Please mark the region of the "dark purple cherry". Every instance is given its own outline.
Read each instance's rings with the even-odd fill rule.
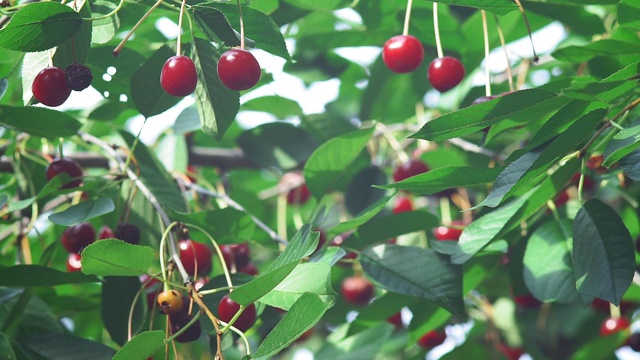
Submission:
[[[136,225],[129,223],[119,223],[116,228],[114,232],[114,237],[118,239],[122,240],[128,243],[136,245],[140,243],[141,234],[139,229]]]
[[[65,189],[74,188],[80,186],[82,182],[83,169],[78,163],[73,160],[65,158],[55,159],[47,166],[46,170],[46,174],[47,180],[51,180],[57,175],[62,173],[66,173],[69,177],[73,179],[67,183],[61,186],[61,189]]]
[[[73,63],[66,68],[65,80],[68,87],[72,90],[77,91],[81,91],[87,88],[91,83],[93,79],[92,73],[88,67],[84,65],[77,63]]]
[[[95,241],[96,235],[94,227],[88,221],[80,224],[69,227],[62,233],[62,244],[69,253],[74,253],[79,254],[83,248],[89,245]]]

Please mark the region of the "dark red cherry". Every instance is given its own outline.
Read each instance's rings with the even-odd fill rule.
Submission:
[[[62,173],[66,173],[69,177],[73,179],[67,183],[61,186],[61,189],[65,189],[74,188],[80,186],[82,182],[83,169],[78,163],[73,160],[66,158],[56,158],[47,166],[46,170],[46,174],[47,180],[51,180],[57,175]]]
[[[636,332],[631,335],[628,340],[627,343],[633,351],[640,352],[640,333]]]
[[[187,273],[194,278],[198,275],[205,275],[209,273],[212,267],[212,253],[208,246],[202,243],[197,242],[190,240],[181,240],[178,244],[180,259]],[[197,267],[197,273],[195,272]]]
[[[228,323],[240,309],[240,305],[230,299],[229,295],[227,293],[221,300],[218,307],[218,315],[221,320]],[[244,332],[253,326],[255,322],[257,313],[254,304],[250,304],[243,312],[234,323],[233,326]]]
[[[591,303],[591,307],[595,310],[606,314],[610,314],[610,302],[606,301],[599,298],[595,298]],[[622,314],[623,314],[635,307],[634,304],[630,302],[622,300],[620,304],[620,310]]]
[[[509,360],[518,360],[525,353],[523,349],[519,347],[510,347],[501,343],[497,344],[497,349]]]
[[[197,340],[200,336],[202,332],[200,321],[199,320],[194,323],[187,329],[181,334],[175,338],[179,342],[183,343],[190,342]],[[171,333],[173,334],[179,331],[187,325],[191,321],[192,317],[188,315],[183,316],[172,316],[170,320],[171,324]]]
[[[440,331],[432,330],[424,335],[418,339],[418,345],[424,349],[429,350],[435,347],[440,345],[444,342],[446,338],[446,334]]]
[[[247,243],[241,243],[239,244],[234,244],[230,245],[232,252],[233,252],[234,260],[236,268],[240,269],[246,266],[250,261],[250,251],[249,247]]]
[[[554,201],[555,206],[558,207],[559,207],[565,204],[569,201],[569,194],[565,191],[558,195]]]
[[[446,92],[459,84],[465,76],[465,70],[462,64],[458,59],[448,56],[434,59],[430,65],[428,71],[428,79],[432,86],[437,90],[441,92]]]
[[[600,328],[600,336],[607,336],[619,332],[627,330],[630,326],[629,321],[622,317],[615,319],[611,317],[605,319],[602,324]]]
[[[593,180],[592,180],[590,176],[586,175],[584,176],[583,185],[583,189],[588,190],[592,190],[599,184]],[[578,186],[581,174],[581,173],[578,172],[573,175],[570,181],[577,186]]]
[[[244,273],[250,275],[255,276],[259,274],[257,267],[252,263],[248,263],[243,267],[239,269],[238,268],[238,272]]]
[[[396,73],[407,73],[413,71],[419,66],[423,59],[424,55],[424,50],[420,41],[412,35],[399,35],[391,38],[385,43],[382,53],[383,60],[389,69]]]
[[[235,90],[246,90],[256,85],[260,79],[261,75],[261,69],[259,64],[253,55],[249,51],[241,49],[231,49],[222,54],[217,65],[217,72],[220,79],[223,84],[230,89]]]
[[[433,229],[433,234],[436,239],[440,241],[457,241],[460,237],[466,224],[461,221],[452,221],[450,226],[439,226]]]
[[[224,259],[225,263],[230,270],[235,266],[235,263],[233,251],[231,245],[220,245],[220,249]]]
[[[66,267],[68,272],[73,272],[80,271],[81,269],[81,255],[74,253],[70,253],[67,258]]]
[[[527,308],[527,309],[540,307],[539,306],[543,303],[542,302],[530,294],[528,294],[524,295],[514,296],[514,302],[523,308]]]
[[[35,98],[41,103],[48,106],[55,107],[64,103],[68,98],[71,92],[71,91],[66,82],[65,71],[56,67],[47,67],[37,74],[32,84],[32,91]]]
[[[72,90],[77,91],[81,91],[87,88],[91,83],[93,79],[92,73],[88,67],[84,65],[77,63],[73,63],[66,68],[65,78],[67,86]]]
[[[62,235],[62,244],[67,251],[71,253],[79,254],[83,248],[89,245],[95,241],[96,236],[94,227],[90,223],[86,222],[66,228]]]
[[[350,236],[353,231],[349,231],[338,235],[332,239],[332,240],[329,244],[329,246],[342,246],[346,239]],[[357,256],[357,254],[353,252],[349,252],[342,258],[347,259],[355,259]]]
[[[401,312],[397,312],[389,317],[388,319],[387,317],[387,322],[391,323],[392,324],[397,328],[402,328],[403,326]]]
[[[393,213],[398,213],[412,211],[413,209],[413,204],[411,199],[407,197],[398,197],[396,201],[395,205],[393,209]]]
[[[287,203],[290,205],[302,205],[306,203],[311,198],[311,194],[307,186],[304,182],[302,174],[295,172],[291,172],[283,175],[282,179],[280,181],[280,185],[288,189],[287,198]]]
[[[194,92],[197,84],[197,74],[195,64],[189,57],[182,55],[177,55],[169,58],[163,66],[160,77],[160,83],[165,92],[173,96],[180,97],[186,96]]]
[[[368,279],[362,276],[354,276],[352,277],[348,277],[343,280],[341,287],[341,293],[344,299],[349,303],[356,305],[367,305],[374,295],[374,286]]]
[[[122,240],[128,243],[136,245],[140,243],[141,234],[139,229],[136,225],[129,223],[119,223],[116,228],[114,232],[114,237],[118,239]]]
[[[400,165],[394,170],[393,177],[394,181],[398,182],[407,178],[429,171],[429,168],[425,162],[420,159],[412,159],[407,162]]]
[[[587,168],[601,174],[605,173],[609,170],[601,165],[604,161],[604,156],[602,155],[597,155],[595,156],[591,156],[586,162],[586,164]]]

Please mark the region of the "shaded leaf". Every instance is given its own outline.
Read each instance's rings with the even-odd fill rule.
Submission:
[[[393,195],[382,198],[365,209],[359,214],[353,218],[349,220],[343,222],[329,229],[329,233],[336,234],[343,233],[350,230],[354,229],[368,221],[380,212],[386,205],[389,200]]]
[[[68,137],[76,134],[82,125],[73,117],[66,113],[45,108],[37,107],[13,107],[0,105],[0,125],[37,136],[53,139],[61,137]]]
[[[149,357],[164,345],[165,333],[162,331],[146,331],[148,332],[143,332],[135,336],[127,342],[124,345],[116,354],[113,358],[113,360],[144,359]]]
[[[508,0],[438,0],[437,3],[448,4],[460,6],[466,6],[489,11],[494,13],[498,15],[504,15],[510,12],[518,9],[517,5],[513,2]],[[428,1],[436,2],[437,1],[429,0]]]
[[[393,329],[391,324],[384,323],[347,337],[347,327],[340,328],[331,333],[321,349],[314,354],[314,360],[342,360],[365,359],[374,359],[391,334]]]
[[[120,345],[124,345],[128,339],[129,314],[133,301],[141,286],[140,279],[136,276],[108,276],[102,285],[101,304],[101,313],[102,321],[106,329],[113,340]],[[144,302],[146,302],[146,296],[139,296],[134,306],[131,322],[132,333],[136,333],[142,328],[144,317]]]
[[[38,265],[17,265],[0,269],[0,286],[15,287],[46,286],[93,282],[99,281],[95,276],[90,276],[77,272],[63,272],[49,267]]]
[[[88,200],[72,206],[63,211],[49,215],[48,220],[56,224],[66,226],[72,226],[111,212],[115,210],[115,206],[112,200],[107,198],[102,198],[95,200]]]
[[[427,231],[440,224],[438,218],[429,212],[422,210],[404,212],[383,216],[375,217],[363,224],[359,226],[357,232],[349,236],[343,244],[348,247],[358,249],[381,242],[386,241],[401,235],[423,230]]]
[[[466,315],[462,298],[462,268],[449,262],[448,257],[438,254],[432,250],[414,247],[390,245],[385,244],[364,250],[359,257],[363,268],[367,274],[384,288],[394,292],[423,298],[432,301],[445,308],[460,319],[465,319]]]
[[[503,169],[502,167],[484,168],[461,166],[448,166],[431,170],[427,172],[413,176],[402,181],[378,187],[389,189],[395,189],[408,191],[420,195],[430,195],[448,189],[458,187],[466,187],[484,185],[493,182]]]
[[[618,21],[621,26],[627,27],[631,27],[635,29],[640,30],[640,5],[637,1],[631,0],[621,0],[618,6]]]
[[[237,303],[245,307],[253,303],[261,298],[268,293],[284,280],[293,270],[298,264],[297,260],[282,266],[270,269],[266,272],[261,274],[255,279],[235,289],[230,295],[231,299]]]
[[[98,359],[109,359],[115,354],[115,350],[101,343],[68,334],[56,333],[41,333],[35,332],[19,338],[17,341],[20,345],[45,358],[51,360],[75,360]]]
[[[190,213],[172,212],[171,219],[173,220],[195,225],[200,227],[207,231],[220,244],[226,244],[237,243],[240,241],[251,239],[255,229],[255,224],[249,214],[230,207],[222,209],[207,211],[194,212]]]
[[[635,271],[634,247],[629,232],[619,216],[610,206],[597,199],[591,199],[585,203],[576,216],[573,227],[573,257],[575,272],[576,287],[581,294],[595,296],[619,306],[622,296],[631,284]]]
[[[136,107],[143,116],[147,118],[161,113],[176,105],[181,98],[175,97],[164,91],[160,83],[160,75],[165,62],[171,57],[175,55],[175,51],[165,44],[148,57],[142,64],[132,75],[130,79],[130,90],[132,100]]]
[[[318,295],[323,302],[331,306],[335,300],[336,293],[331,287],[331,269],[329,265],[315,262],[317,263],[305,263],[298,265],[288,277],[271,291],[259,300],[261,302],[287,311],[304,293],[312,293]]]

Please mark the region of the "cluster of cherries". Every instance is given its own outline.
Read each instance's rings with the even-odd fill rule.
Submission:
[[[384,45],[382,53],[383,61],[390,70],[396,73],[408,73],[414,71],[421,63],[424,57],[424,50],[422,44],[416,37],[409,35],[400,35],[390,38]],[[465,71],[464,67],[460,61],[454,57],[449,56],[445,56],[434,59],[431,63],[428,70],[428,78],[433,88],[441,92],[445,92],[455,87],[461,82],[465,75]]]
[[[48,67],[40,71],[36,76],[32,84],[32,92],[35,98],[41,103],[48,106],[54,107],[62,105],[68,98],[72,91],[81,91],[87,88],[91,84],[93,77],[89,68],[84,65],[77,63],[69,65],[65,70],[54,66]]]
[[[261,69],[259,64],[255,58],[249,51],[242,49],[230,49],[222,54],[217,65],[217,70],[218,76],[223,85],[232,90],[240,91],[249,89],[257,84],[261,76]],[[189,57],[182,55],[176,55],[168,59],[163,66],[160,76],[160,82],[162,87],[168,94],[178,97],[183,97],[193,93],[197,85],[197,71],[194,63]]]

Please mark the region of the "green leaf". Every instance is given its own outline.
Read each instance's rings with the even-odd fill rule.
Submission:
[[[621,159],[620,162],[620,167],[629,178],[636,181],[640,181],[640,150],[635,150]]]
[[[0,349],[1,359],[6,360],[13,360],[17,359],[10,342],[8,338],[2,333],[0,333]]]
[[[68,334],[39,332],[32,332],[15,340],[20,346],[20,348],[25,348],[38,355],[37,359],[62,360],[110,359],[115,354],[115,350],[101,343],[76,336]]]
[[[112,55],[113,50],[113,46],[103,45],[105,46],[94,46],[91,50],[86,64],[90,69],[94,75],[91,85],[107,99],[111,100],[114,103],[126,105],[130,107],[135,107],[131,96],[132,84],[132,76],[139,68],[141,64],[145,61],[145,57],[141,54],[127,47],[123,48],[118,57],[114,59]],[[127,102],[121,103],[121,95],[127,96]],[[97,74],[108,74],[104,78]],[[152,76],[159,78],[159,73]],[[115,68],[115,73],[112,72]]]
[[[548,18],[560,21],[573,33],[589,36],[600,34],[606,31],[599,16],[586,10],[582,6],[578,6],[567,4],[556,4],[548,2],[544,3],[533,1],[523,1],[523,6],[525,11],[539,14]]]
[[[376,188],[375,185],[383,185],[388,183],[388,176],[379,166],[371,165],[354,175],[348,185],[345,196],[345,205],[350,214],[357,214],[361,213],[384,197],[386,192],[382,189]]]
[[[375,327],[363,331],[354,335],[347,336],[348,327],[339,328],[333,332],[329,336],[321,349],[314,354],[314,360],[342,360],[365,359],[374,359],[390,336],[393,330],[392,324],[382,323]]]
[[[72,206],[63,211],[49,215],[48,220],[56,224],[66,226],[72,226],[87,221],[91,219],[111,212],[115,210],[115,206],[112,200],[107,198],[102,198],[95,200],[88,200]]]
[[[431,170],[425,173],[419,174],[398,182],[379,187],[387,189],[395,189],[408,191],[420,195],[430,195],[450,188],[478,186],[493,182],[503,169],[502,167],[486,168],[459,166],[449,166]]]
[[[137,162],[137,166],[132,165],[134,172],[139,173],[139,178],[149,189],[161,206],[168,209],[182,212],[186,211],[186,206],[179,190],[175,182],[172,177],[160,163],[157,159],[142,142],[138,142],[133,152]],[[119,131],[121,135],[130,148],[134,145],[135,138],[133,135],[125,131]]]
[[[91,42],[97,44],[102,44],[106,43],[113,38],[120,27],[120,20],[117,14],[115,14],[107,18],[91,21],[92,28],[91,38]],[[91,3],[91,11],[95,17],[103,16],[107,14],[111,13],[115,10],[117,5],[108,1],[102,0],[97,0],[92,2]]]
[[[312,10],[335,10],[339,8],[339,5],[344,1],[340,0],[284,0],[284,1],[293,5],[301,9]]]
[[[92,31],[92,23],[89,21],[83,21],[79,29],[72,38],[67,40],[56,48],[53,60],[53,65],[65,69],[70,65],[74,63],[84,64],[86,61],[91,47]],[[77,13],[84,18],[91,18],[92,14],[89,1],[77,1],[77,6],[81,8]]]
[[[0,125],[22,132],[51,139],[56,139],[60,137],[68,137],[76,134],[82,125],[74,118],[66,113],[45,108],[37,107],[15,107],[0,105]]]
[[[520,209],[531,195],[532,190],[525,195],[521,196],[515,200],[477,219],[467,226],[463,231],[458,242],[458,246],[451,258],[451,261],[456,264],[462,264],[470,259],[483,248],[491,242],[496,239],[507,230],[506,226],[511,219]]]
[[[498,15],[504,15],[510,12],[518,9],[517,5],[513,2],[508,0],[439,0],[437,1],[429,0],[427,1],[435,2],[443,4],[448,4],[460,6],[466,6],[489,11],[494,13]]]
[[[73,36],[80,28],[82,24],[82,19],[80,15],[68,6],[53,2],[40,2],[29,4],[22,8],[11,17],[11,21],[4,29],[0,30],[0,47],[12,50],[24,52],[34,52],[47,50],[61,44]]]
[[[162,113],[177,104],[181,98],[175,97],[165,92],[160,83],[160,74],[165,63],[170,57],[175,55],[175,51],[165,44],[149,56],[131,76],[130,81],[130,90],[132,100],[136,107],[143,116],[147,118]]]
[[[385,244],[364,250],[359,257],[365,273],[386,289],[397,293],[420,297],[432,301],[443,307],[460,319],[465,319],[466,315],[462,298],[462,268],[451,263],[448,258],[432,250],[414,247],[390,245]]]
[[[394,238],[401,235],[423,230],[427,231],[440,224],[437,217],[430,213],[422,209],[419,210],[375,217],[358,227],[357,232],[349,236],[343,245],[356,249],[359,249]]]
[[[243,110],[248,111],[255,111],[266,112],[281,120],[284,120],[289,117],[296,116],[300,116],[304,113],[301,107],[296,101],[283,97],[275,95],[270,96],[266,96],[255,98],[243,103]]]
[[[199,29],[206,35],[208,40],[222,42],[227,46],[240,46],[240,41],[238,35],[236,34],[224,13],[217,9],[210,3],[201,3],[188,9],[193,13],[195,22]]]
[[[57,175],[46,183],[44,187],[40,189],[40,190],[36,196],[17,201],[13,201],[8,204],[8,211],[15,211],[23,209],[31,205],[38,200],[46,197],[53,194],[60,193],[60,194],[75,191],[75,189],[63,189],[59,190],[62,185],[67,183],[70,179],[67,173],[62,173]]]
[[[129,314],[133,301],[141,286],[140,279],[136,276],[107,276],[102,284],[101,305],[101,315],[104,326],[113,340],[120,345],[124,345],[128,339]],[[144,310],[146,298],[143,293],[137,300],[134,306],[131,322],[132,333],[137,333],[142,327],[144,319]]]
[[[531,293],[538,299],[543,301],[581,304],[581,297],[575,287],[573,264],[571,253],[572,225],[569,220],[564,219],[558,222],[554,221],[546,222],[532,233],[528,241],[524,256],[524,281]]]
[[[352,335],[385,321],[391,316],[400,311],[403,307],[412,305],[418,302],[418,298],[406,295],[388,292],[376,298],[364,308],[360,310],[356,318],[350,323],[349,328],[348,335]]]
[[[48,286],[93,282],[98,282],[97,278],[93,276],[88,276],[78,272],[64,272],[48,267],[37,265],[17,265],[0,269],[0,286],[13,287]]]
[[[604,155],[605,160],[601,165],[607,168],[617,162],[625,156],[631,153],[639,147],[640,147],[640,118],[629,125],[633,130],[634,126],[638,131],[632,136],[628,131],[624,139],[613,139],[606,144]]]
[[[328,305],[332,305],[335,300],[336,293],[331,287],[331,269],[329,265],[315,262],[317,263],[304,263],[297,266],[290,275],[270,292],[260,299],[261,302],[287,311],[304,293],[312,293],[318,295],[323,302]]]
[[[243,6],[242,9],[244,24],[245,36],[254,41],[257,47],[272,54],[283,58],[288,61],[291,59],[286,46],[283,35],[281,33],[279,28],[269,16],[258,10],[250,7]],[[238,8],[236,4],[227,4],[215,2],[211,2],[206,5],[211,6],[223,12],[229,21],[236,29],[240,29],[238,12]]]
[[[617,12],[618,16],[618,23],[622,26],[627,27],[631,27],[637,30],[640,30],[640,5],[637,1],[631,0],[621,0],[618,6]]]
[[[305,162],[318,146],[317,142],[307,131],[288,123],[267,123],[246,131],[241,134],[237,139],[237,143],[248,157],[254,162],[259,165],[266,168],[273,167],[279,167],[283,169],[293,168]]]
[[[495,207],[530,181],[536,177],[542,174],[564,156],[587,140],[588,137],[596,126],[602,121],[607,111],[606,109],[596,109],[582,116],[578,119],[565,131],[554,139],[541,145],[530,152],[525,154],[506,168],[497,179],[490,193],[484,201],[477,206],[484,206]]]
[[[575,270],[576,287],[581,294],[595,296],[618,306],[623,295],[631,284],[635,271],[634,246],[629,232],[619,216],[610,206],[595,198],[585,203],[576,216],[573,227],[573,258]]]
[[[374,132],[374,127],[370,128],[354,131],[332,139],[321,145],[309,158],[304,168],[304,175],[306,183],[311,193],[318,199],[334,188],[338,182],[342,180],[346,170],[357,160],[359,155],[364,149]]]
[[[292,344],[296,339],[320,320],[328,308],[326,304],[317,295],[309,293],[304,293],[291,307],[278,324],[267,335],[254,355],[254,359],[269,359]]]
[[[208,134],[221,138],[233,122],[239,110],[239,92],[231,90],[222,84],[217,75],[217,60],[220,55],[216,49],[208,41],[195,37],[193,45],[193,59],[195,63],[198,76],[198,84],[195,91],[196,103],[203,131]],[[216,62],[211,60],[216,58]]]
[[[322,249],[312,256],[309,260],[309,262],[316,262],[325,264],[329,266],[333,266],[342,258],[346,255],[346,251],[339,247],[333,246],[329,246]]]
[[[86,274],[92,274],[102,276],[112,275],[115,276],[138,276],[146,273],[153,262],[155,256],[153,251],[150,247],[133,245],[123,241],[114,239],[104,239],[96,242],[86,247],[82,252],[82,272]]]
[[[359,214],[353,218],[349,220],[343,222],[329,229],[330,234],[336,234],[343,233],[350,230],[354,229],[365,223],[371,219],[376,215],[385,207],[388,202],[395,194],[385,197],[377,201],[365,209]]]
[[[297,261],[269,270],[248,283],[236,288],[230,295],[232,300],[245,307],[253,303],[261,298],[268,293],[284,280],[293,270],[298,265]]]
[[[112,360],[118,360],[141,359],[147,358],[154,354],[159,349],[164,346],[165,333],[162,331],[146,331],[135,336],[127,342],[124,345],[115,355]]]
[[[624,345],[629,336],[628,332],[622,331],[608,336],[598,337],[588,342],[574,353],[571,360],[606,360],[611,359],[611,355],[615,353],[617,349]]]
[[[271,265],[269,269],[274,269],[288,264],[292,262],[296,262],[307,256],[308,256],[314,252],[318,246],[319,232],[315,232],[311,233],[311,224],[306,224],[301,227],[284,250],[279,256]]]
[[[610,39],[604,39],[600,40],[594,41],[586,45],[572,45],[559,49],[552,53],[553,57],[560,61],[569,62],[582,62],[587,61],[597,56],[611,56],[634,55],[640,54],[640,44],[625,41]]]
[[[255,229],[255,224],[250,215],[244,212],[229,207],[227,208],[209,211],[203,211],[190,213],[172,212],[171,218],[173,220],[195,225],[201,227],[209,233],[220,244],[227,244],[236,243],[242,240],[246,240],[251,239]]]
[[[441,116],[427,123],[417,132],[411,135],[412,138],[431,140],[443,140],[473,133],[493,124],[505,118],[516,116],[520,113],[533,111],[541,107],[548,108],[557,107],[568,100],[552,91],[540,89],[529,89],[514,92],[489,101],[464,108]]]

